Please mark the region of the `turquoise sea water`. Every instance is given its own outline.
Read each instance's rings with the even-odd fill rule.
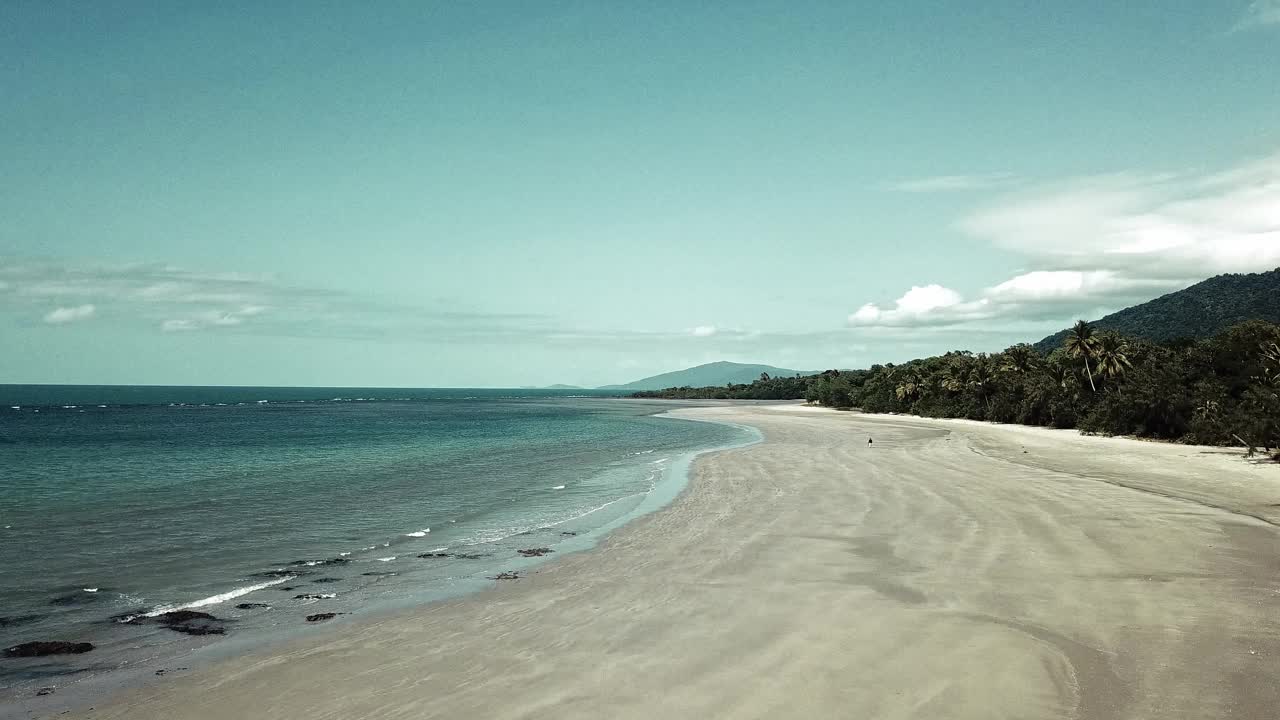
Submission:
[[[126,665],[157,664],[209,644],[263,636],[284,629],[310,628],[303,618],[317,612],[363,613],[479,589],[497,572],[528,566],[521,549],[571,550],[671,494],[671,468],[695,450],[747,442],[752,434],[741,428],[652,416],[671,405],[586,397],[548,391],[249,388],[124,388],[0,386],[0,647],[47,638],[94,642],[91,654],[32,660],[0,660],[0,687],[16,692]],[[198,609],[226,619],[226,636],[193,638],[151,624],[119,621],[175,608]]]

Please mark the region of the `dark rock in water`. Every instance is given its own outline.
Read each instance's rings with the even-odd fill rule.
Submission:
[[[291,591],[297,589],[298,586],[287,585],[289,586],[282,586],[275,588],[279,591]]]
[[[499,580],[515,580],[520,578],[519,572],[502,572],[490,579]]]
[[[37,696],[45,696],[53,694],[55,691],[55,687],[43,687],[38,689],[36,693]]]
[[[311,582],[316,583],[329,583],[340,582],[343,578],[331,577],[323,577],[312,580]]]
[[[549,548],[531,548],[529,549],[522,549],[518,550],[519,554],[526,557],[540,557],[555,551]]]
[[[164,613],[154,618],[156,622],[173,631],[196,636],[225,634],[225,630],[221,620],[210,614],[191,610],[177,610]]]
[[[241,603],[236,605],[236,608],[244,610],[254,609],[269,608],[270,605],[263,603],[250,603]]]
[[[40,614],[27,614],[25,615],[0,617],[0,628],[11,627],[35,622],[47,616]]]
[[[576,532],[568,531],[562,531],[560,534],[563,536],[575,536],[579,533]]]
[[[438,552],[440,553],[423,553],[416,556],[419,558],[445,558],[450,557],[449,553]]]
[[[155,675],[160,676],[164,675],[167,671],[167,669],[160,669],[155,671]]]
[[[318,622],[332,619],[340,613],[328,612],[318,613],[306,616],[306,622]]]
[[[4,649],[4,656],[12,658],[39,657],[64,654],[80,654],[88,652],[94,649],[94,644],[85,642],[48,641],[36,641],[21,644]]]
[[[198,611],[190,610],[174,610],[159,615],[155,617],[156,621],[162,624],[172,624],[197,620],[208,620],[217,621],[216,617],[210,614]]]
[[[173,631],[195,636],[216,635],[221,635],[225,634],[225,627],[219,624],[214,624],[203,622],[195,623],[167,625],[165,627]]]
[[[351,562],[348,558],[342,557],[328,559],[317,561],[312,561],[298,560],[288,564],[293,567],[304,566],[323,566],[342,565]],[[290,574],[294,574],[298,571],[274,571]]]
[[[300,575],[307,574],[306,571],[294,569],[282,569],[276,570],[266,571],[254,574],[254,577],[276,578],[287,577],[295,577]]]
[[[378,577],[383,576],[392,576],[397,574],[396,572],[386,571],[371,571],[362,573],[362,576]]]
[[[485,558],[491,556],[491,554],[469,554],[459,553],[454,555],[455,558],[460,559],[469,560],[473,560]]]
[[[79,592],[71,593],[54,598],[49,601],[50,605],[60,606],[77,605],[85,604],[94,601],[98,594],[81,591]]]
[[[331,595],[323,594],[299,594],[294,597],[294,599],[300,599],[313,600],[328,599],[332,597]]]

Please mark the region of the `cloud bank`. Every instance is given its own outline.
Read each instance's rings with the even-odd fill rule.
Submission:
[[[1243,30],[1260,27],[1280,25],[1280,0],[1253,0],[1236,26],[1236,30]]]
[[[110,308],[113,322],[146,326],[162,332],[203,331],[229,331],[292,336],[325,336],[363,339],[394,336],[465,338],[489,333],[495,335],[546,326],[546,319],[526,313],[499,313],[475,311],[442,301],[431,305],[392,302],[329,289],[291,285],[266,274],[199,272],[162,264],[114,264],[46,259],[38,260],[0,257],[0,308],[58,325],[91,318],[100,308]]]
[[[1112,310],[1188,286],[1213,274],[1266,271],[1280,266],[1280,154],[1213,173],[1146,174],[1130,172],[1071,179],[1004,196],[960,219],[957,227],[974,240],[1024,256],[1033,269],[988,287],[969,297],[939,284],[916,285],[890,304],[866,303],[848,317],[853,327],[944,327],[993,321],[1063,319],[1102,309]]]

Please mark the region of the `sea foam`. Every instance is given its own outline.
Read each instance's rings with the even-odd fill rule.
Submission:
[[[207,597],[188,603],[177,605],[163,605],[141,614],[141,617],[155,617],[171,611],[192,609],[217,605],[253,592],[297,578],[293,574],[258,584],[240,587],[227,592]]]

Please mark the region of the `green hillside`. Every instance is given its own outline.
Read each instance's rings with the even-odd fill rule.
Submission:
[[[1161,342],[1185,338],[1201,339],[1213,336],[1232,326],[1248,320],[1262,320],[1280,324],[1280,268],[1268,272],[1252,274],[1227,274],[1214,277],[1187,288],[1111,314],[1091,323],[1096,329],[1115,331],[1127,336]],[[1036,350],[1047,353],[1061,346],[1068,331],[1064,330],[1035,343]]]

